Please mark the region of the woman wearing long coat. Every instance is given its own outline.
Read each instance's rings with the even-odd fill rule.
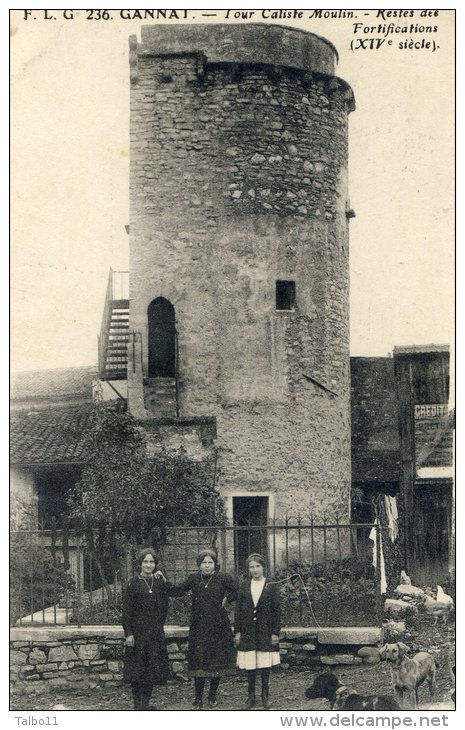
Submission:
[[[217,705],[217,691],[222,676],[236,674],[236,655],[231,626],[225,607],[225,601],[235,601],[237,591],[232,576],[217,571],[217,556],[215,551],[207,549],[200,552],[197,559],[199,572],[191,575],[180,585],[166,584],[169,596],[179,597],[191,591],[192,597],[188,651],[188,675],[194,677],[195,689],[194,709],[201,710],[203,705],[203,695],[206,679],[210,680],[208,699],[209,706],[213,707]]]
[[[157,560],[155,552],[149,547],[140,552],[137,561],[139,572],[129,583],[123,595],[123,605],[122,622],[126,640],[124,667],[124,679],[131,684],[135,710],[148,710],[154,684],[165,684],[169,674],[169,666],[164,631],[164,627],[168,606],[167,590],[163,578],[155,575]]]
[[[269,693],[270,668],[280,663],[279,646],[279,634],[281,627],[281,617],[280,598],[277,585],[266,579],[264,574],[265,562],[261,555],[254,553],[247,560],[251,580],[242,584],[238,593],[235,617],[235,642],[238,649],[238,667],[247,671],[248,683],[248,696],[244,709],[250,709],[256,705],[255,688],[257,670],[261,672],[262,694],[262,704],[265,709],[270,708]]]

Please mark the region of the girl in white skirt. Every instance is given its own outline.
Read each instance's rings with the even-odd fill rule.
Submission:
[[[252,709],[256,703],[255,689],[257,669],[261,674],[261,690],[262,704],[265,709],[270,708],[269,691],[270,668],[280,663],[279,646],[279,634],[281,626],[280,596],[277,585],[268,581],[265,576],[265,560],[260,554],[254,553],[247,558],[247,565],[251,579],[240,587],[237,600],[235,618],[235,643],[238,649],[238,656],[237,660],[239,668],[247,671],[248,683],[248,696],[244,709]]]

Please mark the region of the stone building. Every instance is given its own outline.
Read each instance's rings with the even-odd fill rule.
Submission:
[[[144,426],[152,449],[184,450],[194,460],[210,459],[231,523],[258,525],[299,512],[320,522],[325,514],[350,522],[352,474],[352,517],[355,522],[372,522],[378,495],[397,499],[407,568],[427,578],[441,578],[453,557],[452,415],[447,411],[449,352],[444,346],[396,348],[393,358],[349,358],[348,220],[351,216],[347,190],[347,115],[355,106],[350,88],[333,74],[338,55],[329,41],[296,29],[257,24],[227,26],[153,26],[142,29],[141,43],[130,39],[131,115],[130,220],[130,272],[111,272],[102,319],[98,373],[91,367],[23,374],[14,385],[12,428],[12,503],[35,520],[58,516],[66,509],[66,492],[76,481],[86,460],[83,436],[94,399],[126,398],[131,412]],[[236,546],[241,554],[249,547],[264,549],[261,536],[258,545]]]
[[[315,35],[291,28],[253,24],[200,26],[143,26],[140,43],[130,38],[130,299],[107,301],[101,340],[101,378],[126,378],[125,343],[127,347],[128,404],[132,413],[157,432],[158,442],[188,449],[195,459],[215,450],[218,484],[232,522],[260,524],[272,516],[284,517],[288,510],[322,518],[323,513],[350,520],[349,266],[347,164],[347,119],[355,104],[350,86],[335,76],[337,53],[331,43]]]
[[[419,585],[441,583],[454,568],[455,552],[453,442],[455,411],[449,407],[449,347],[444,345],[395,347],[393,357],[351,357],[352,449],[352,518],[354,523],[373,522],[386,497],[395,503],[398,516],[398,528],[404,567]]]
[[[79,479],[87,458],[86,434],[91,426],[93,405],[97,401],[104,401],[108,404],[125,396],[115,393],[116,388],[109,382],[99,381],[97,366],[49,369],[14,373],[12,377],[10,408],[10,500],[12,527],[29,527],[36,529],[38,524],[47,529],[55,519],[60,525],[60,518],[67,513],[67,499],[69,491]],[[125,382],[117,383],[118,393],[125,393]]]
[[[386,497],[395,500],[398,511],[398,533],[405,566],[417,584],[440,584],[454,570],[455,552],[453,441],[456,414],[449,407],[449,349],[443,345],[394,347],[394,357],[351,357],[351,373],[352,524],[372,523],[376,516],[376,510]],[[65,514],[68,491],[77,480],[86,462],[86,431],[90,425],[93,397],[104,387],[103,399],[107,401],[114,392],[110,384],[96,382],[97,369],[83,367],[22,373],[14,378],[12,391],[11,440],[11,489],[12,527],[46,525]],[[183,440],[195,453],[200,447],[208,451],[208,443],[213,434],[208,421],[198,442],[196,436],[203,431],[198,419],[189,431],[187,419],[181,419],[176,430],[170,418],[146,420],[146,427],[151,429],[154,443],[163,441],[169,433],[173,449]],[[400,380],[405,370],[412,374],[410,392]],[[124,393],[125,381],[115,381],[112,385]],[[405,424],[410,422],[410,432],[405,433]],[[405,503],[413,498],[413,506]]]
[[[83,435],[87,425],[91,406],[93,385],[98,378],[97,367],[66,368],[18,373],[12,377],[10,432],[10,485],[12,526],[30,526],[34,528],[65,511],[67,492],[79,477],[84,456]]]

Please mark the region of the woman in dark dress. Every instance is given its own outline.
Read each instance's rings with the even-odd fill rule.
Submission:
[[[124,679],[131,684],[135,710],[148,710],[154,684],[165,684],[169,674],[169,665],[164,633],[164,626],[168,605],[167,591],[163,577],[154,575],[157,563],[155,551],[151,548],[146,548],[140,551],[137,561],[139,572],[129,583],[123,595],[123,613],[122,620],[126,641],[126,649],[124,665]]]
[[[255,688],[257,671],[261,672],[262,707],[268,710],[270,706],[269,693],[270,668],[280,663],[279,644],[279,635],[281,624],[280,596],[277,585],[269,582],[264,575],[265,561],[261,555],[254,553],[248,557],[247,563],[251,579],[241,586],[238,593],[235,617],[235,643],[238,648],[238,667],[247,671],[248,683],[248,696],[244,709],[249,710],[256,705]]]
[[[217,691],[222,676],[236,674],[236,657],[231,626],[225,607],[226,600],[234,601],[236,597],[236,588],[232,577],[218,571],[217,556],[213,549],[205,549],[198,554],[197,562],[200,572],[190,575],[181,585],[166,584],[169,596],[182,596],[191,590],[192,596],[188,653],[188,675],[194,677],[195,687],[194,709],[201,710],[203,705],[203,695],[206,679],[210,680],[208,699],[208,705],[214,708],[217,704]]]

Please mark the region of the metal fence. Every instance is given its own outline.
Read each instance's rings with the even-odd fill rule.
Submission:
[[[317,524],[312,521],[287,520],[264,525],[173,527],[157,533],[154,543],[159,545],[160,566],[169,581],[178,583],[197,570],[196,557],[201,549],[209,545],[217,549],[221,571],[233,574],[238,581],[246,578],[245,559],[251,552],[260,552],[266,560],[268,577],[279,584],[282,601],[283,624],[308,626],[379,625],[381,621],[380,566],[380,527],[372,524],[342,524],[338,520]],[[11,624],[36,625],[120,623],[122,590],[134,573],[135,556],[142,543],[137,537],[120,533],[53,529],[11,532],[10,599]],[[168,623],[188,624],[190,600],[188,596],[171,602]]]

